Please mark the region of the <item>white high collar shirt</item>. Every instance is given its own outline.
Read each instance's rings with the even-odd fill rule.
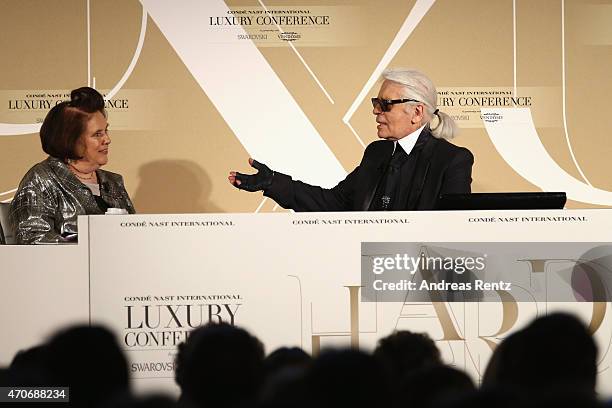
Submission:
[[[393,152],[394,152],[398,142],[406,153],[410,154],[416,143],[420,134],[423,130],[426,125],[423,126],[402,138],[394,143],[394,148]]]

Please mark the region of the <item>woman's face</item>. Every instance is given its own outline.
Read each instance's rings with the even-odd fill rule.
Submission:
[[[96,168],[106,165],[108,161],[109,146],[111,141],[108,131],[108,125],[107,120],[101,112],[95,112],[87,123],[86,128],[79,140],[83,150],[79,153],[82,157],[81,162]]]

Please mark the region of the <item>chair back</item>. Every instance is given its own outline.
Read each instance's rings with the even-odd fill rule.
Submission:
[[[9,226],[9,222],[8,218],[10,207],[10,203],[6,203],[0,202],[0,244],[14,244],[14,237],[11,229]]]

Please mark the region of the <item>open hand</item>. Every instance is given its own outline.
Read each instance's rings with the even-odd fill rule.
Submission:
[[[237,172],[231,171],[228,179],[231,184],[240,189],[252,192],[257,191],[264,190],[271,185],[274,172],[264,164],[260,163],[249,157],[249,165],[259,171],[258,172],[250,175]]]

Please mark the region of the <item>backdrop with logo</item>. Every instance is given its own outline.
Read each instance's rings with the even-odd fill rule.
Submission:
[[[612,206],[612,183],[606,163],[612,148],[612,123],[604,115],[612,87],[609,68],[612,64],[612,2],[597,0],[462,0],[317,1],[231,0],[183,1],[180,7],[164,0],[60,0],[54,1],[16,0],[0,4],[0,55],[0,201],[10,200],[24,172],[43,157],[37,132],[46,112],[72,89],[85,85],[94,86],[106,95],[112,141],[108,169],[123,174],[130,194],[140,213],[263,212],[280,211],[274,203],[258,194],[244,194],[232,188],[225,180],[229,169],[248,170],[246,159],[251,156],[301,180],[326,186],[334,185],[356,166],[366,145],[377,138],[369,97],[377,95],[379,74],[387,67],[415,67],[427,73],[438,86],[439,108],[454,117],[462,131],[453,143],[468,147],[475,155],[473,190],[478,192],[560,190],[568,192],[570,208]]]

